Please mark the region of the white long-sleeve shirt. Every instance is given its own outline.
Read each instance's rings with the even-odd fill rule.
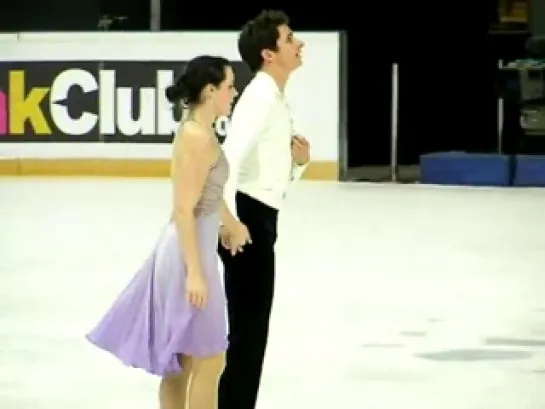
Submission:
[[[292,135],[296,135],[292,113],[274,79],[264,72],[258,72],[242,93],[233,111],[226,139],[222,145],[230,166],[229,177],[224,189],[224,197],[227,205],[232,214],[237,217],[235,202],[236,191],[240,191],[273,208],[280,209],[290,183],[300,178],[307,165],[298,166],[292,161],[291,146]]]

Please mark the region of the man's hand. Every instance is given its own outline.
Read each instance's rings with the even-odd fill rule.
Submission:
[[[298,166],[302,166],[308,163],[310,159],[310,145],[308,141],[304,137],[300,136],[293,136],[291,143],[292,159]]]

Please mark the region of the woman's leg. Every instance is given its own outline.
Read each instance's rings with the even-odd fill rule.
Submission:
[[[178,357],[183,370],[180,374],[166,376],[161,379],[159,391],[160,409],[186,409],[188,390],[191,380],[191,358],[182,356]]]
[[[225,357],[223,353],[214,356],[203,358],[190,358],[191,362],[191,380],[188,393],[188,405],[187,409],[217,409],[218,405],[218,399],[217,399],[219,379],[223,371],[225,364]]]

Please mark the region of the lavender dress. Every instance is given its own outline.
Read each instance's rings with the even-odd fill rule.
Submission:
[[[98,347],[112,354],[128,366],[140,368],[154,375],[163,376],[182,371],[176,355],[181,354],[198,357],[205,357],[224,352],[227,348],[226,302],[218,267],[217,249],[219,226],[219,212],[225,185],[230,167],[222,150],[217,162],[210,171],[196,211],[198,243],[201,255],[201,261],[208,286],[208,302],[203,310],[194,309],[187,300],[185,290],[186,267],[183,253],[174,224],[170,223],[166,226],[152,252],[130,282],[95,328],[87,335],[87,339]]]

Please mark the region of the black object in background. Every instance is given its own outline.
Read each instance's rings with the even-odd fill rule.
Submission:
[[[98,0],[24,0],[10,1],[6,0],[1,7],[0,20],[0,32],[19,32],[24,31],[28,32],[47,31],[95,31],[99,17],[100,8]]]
[[[545,35],[545,1],[541,0],[528,0],[529,4],[528,11],[528,21],[530,30],[533,36],[541,36]]]
[[[358,67],[358,72],[350,76],[350,64],[348,78],[361,78],[358,92],[359,96],[354,93],[351,102],[358,105],[358,99],[361,98],[357,115],[348,130],[348,169],[366,166],[388,166],[390,162],[391,138],[391,95],[392,63],[388,61],[373,61],[373,64],[365,65]],[[349,92],[352,90],[350,82],[348,86]]]
[[[150,0],[93,0],[100,4],[100,17],[109,16],[117,18],[109,28],[109,31],[148,31],[150,28],[150,16],[151,18],[150,4]]]
[[[108,29],[112,31],[124,30],[139,31],[147,31],[150,27],[150,5],[149,0],[80,0],[76,1],[70,0],[20,0],[6,2],[0,14],[0,32],[39,32],[94,31],[98,30],[98,21],[106,15],[113,16],[123,16],[127,18],[122,21],[114,23]]]

